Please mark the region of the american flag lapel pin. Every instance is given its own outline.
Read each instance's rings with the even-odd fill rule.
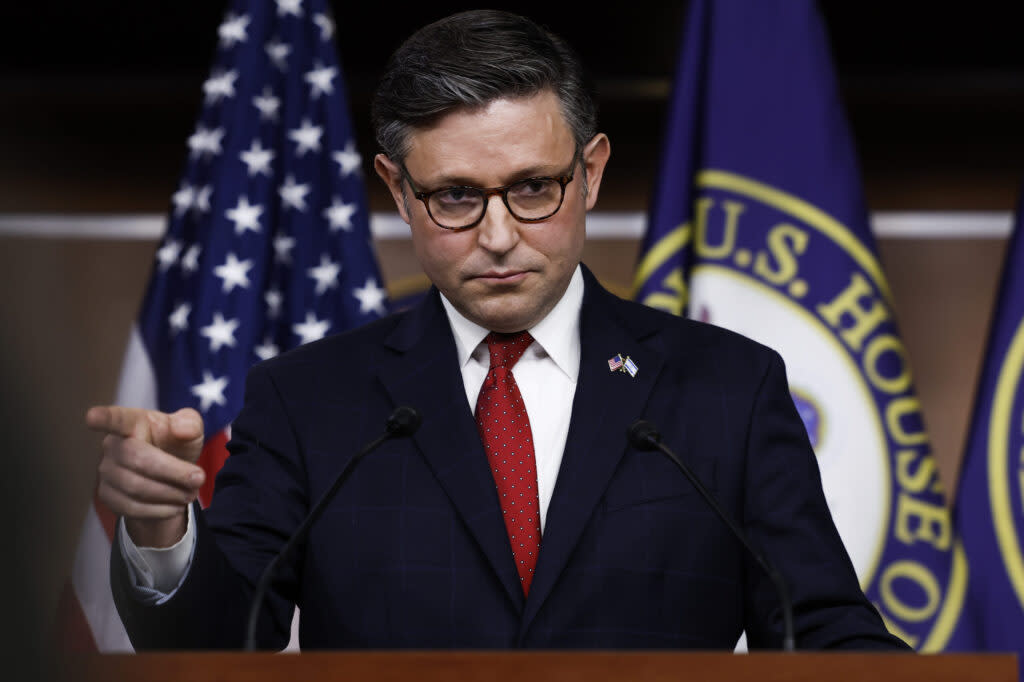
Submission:
[[[628,355],[624,356],[620,353],[609,359],[608,363],[610,371],[619,371],[624,373],[628,373],[631,377],[635,377],[638,371],[638,367]]]

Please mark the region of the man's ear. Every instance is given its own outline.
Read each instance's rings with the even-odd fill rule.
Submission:
[[[403,177],[400,167],[382,153],[376,155],[374,159],[374,167],[378,175],[387,185],[395,202],[399,214],[406,223],[410,223],[409,209],[403,186]]]
[[[610,156],[610,140],[604,133],[599,133],[584,147],[582,158],[586,174],[586,182],[589,189],[586,199],[586,209],[591,210],[595,206],[598,196],[604,169]]]

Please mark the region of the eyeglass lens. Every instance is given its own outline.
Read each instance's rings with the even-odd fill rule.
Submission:
[[[562,185],[554,178],[532,178],[514,184],[508,187],[506,194],[508,207],[516,218],[528,220],[534,220],[544,218],[554,213],[559,207],[562,200]],[[429,206],[432,217],[444,226],[455,227],[466,226],[478,221],[486,209],[486,197],[484,192],[479,189],[470,187],[455,187],[432,194],[429,199]]]

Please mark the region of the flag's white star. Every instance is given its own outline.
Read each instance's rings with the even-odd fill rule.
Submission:
[[[183,245],[180,241],[169,239],[157,250],[156,257],[161,271],[166,271],[171,267],[176,264]]]
[[[210,340],[210,348],[211,352],[215,352],[224,346],[234,347],[237,344],[233,334],[241,322],[237,319],[225,320],[220,312],[215,312],[213,321],[211,324],[200,329],[200,334]]]
[[[181,187],[172,195],[172,202],[174,205],[174,212],[175,216],[180,216],[186,212],[192,207],[195,193],[195,189],[190,185],[183,183]]]
[[[280,71],[287,71],[287,58],[291,52],[292,48],[275,37],[265,45],[265,50],[269,58]]]
[[[357,152],[353,141],[349,140],[343,150],[336,152],[332,154],[333,159],[339,164],[342,177],[346,177],[352,173],[360,169],[362,159],[361,155]]]
[[[264,299],[268,307],[268,317],[275,319],[280,315],[283,302],[283,297],[279,290],[271,288],[267,290],[264,295]]]
[[[235,96],[234,82],[238,76],[238,72],[233,70],[213,75],[204,82],[203,87],[205,98],[207,104],[219,102],[222,98],[229,98]]]
[[[321,30],[321,40],[328,40],[333,36],[334,30],[334,24],[326,14],[315,14],[313,21]]]
[[[212,130],[199,126],[195,132],[188,139],[188,145],[190,149],[190,157],[216,155],[221,153],[221,140],[225,132],[223,128],[217,128]]]
[[[228,383],[228,376],[216,378],[208,371],[203,371],[203,382],[197,385],[192,386],[191,390],[192,394],[199,398],[201,403],[200,407],[203,412],[207,412],[213,404],[222,405],[226,405],[226,400],[224,396],[224,391]]]
[[[330,326],[329,320],[317,320],[313,312],[307,312],[305,322],[292,325],[293,332],[300,337],[300,345],[323,338]]]
[[[218,29],[218,33],[221,45],[227,48],[232,48],[237,42],[244,42],[248,39],[246,29],[251,19],[246,15],[237,16],[230,12],[225,21],[221,23]]]
[[[191,311],[191,306],[188,302],[183,302],[176,307],[169,317],[169,321],[172,336],[174,336],[179,332],[188,330],[188,317]]]
[[[259,111],[261,120],[265,119],[273,121],[277,121],[280,104],[280,99],[274,96],[270,87],[264,88],[263,95],[253,97],[253,104]]]
[[[190,210],[197,210],[203,212],[209,211],[210,205],[210,196],[212,192],[212,188],[209,184],[202,187],[196,187],[183,183],[181,187],[172,195],[172,202],[174,205],[174,213],[177,218]]]
[[[340,197],[334,195],[332,205],[323,211],[323,216],[328,219],[331,232],[341,229],[348,231],[352,230],[352,223],[351,219],[357,208],[357,204],[353,202],[349,204],[344,203]]]
[[[225,263],[214,268],[214,274],[223,280],[223,290],[225,293],[230,292],[236,285],[246,289],[250,284],[247,273],[253,266],[252,260],[239,261],[234,253],[228,253]]]
[[[321,147],[320,142],[320,138],[323,132],[322,127],[312,125],[308,118],[303,119],[301,127],[294,129],[288,131],[288,137],[297,144],[296,153],[297,157],[301,157],[308,151],[320,152]]]
[[[291,265],[291,251],[295,244],[295,239],[286,235],[280,234],[273,239],[273,248],[275,252],[275,260],[279,261],[285,264]]]
[[[285,184],[279,188],[279,193],[285,206],[302,211],[306,210],[305,196],[311,189],[309,184],[296,184],[293,176],[290,175],[286,177]]]
[[[322,254],[320,264],[307,270],[309,276],[316,281],[315,293],[320,296],[329,289],[337,288],[337,277],[341,270],[340,264],[331,261],[328,254]]]
[[[198,258],[201,252],[201,246],[198,244],[192,244],[182,257],[180,263],[183,273],[190,274],[198,270]]]
[[[380,315],[384,315],[386,311],[384,304],[386,297],[386,291],[378,285],[375,278],[369,277],[363,287],[358,287],[354,289],[353,294],[360,302],[360,313],[365,314],[371,312],[375,312]]]
[[[279,354],[279,349],[273,342],[271,338],[266,338],[262,344],[254,347],[255,354],[262,360],[267,360],[272,358]]]
[[[203,213],[209,212],[210,208],[210,199],[213,189],[211,185],[206,185],[199,188],[195,194],[193,200],[193,208]]]
[[[292,15],[298,17],[302,16],[302,0],[276,0],[278,16]]]
[[[236,207],[226,211],[226,215],[228,219],[234,222],[236,234],[241,235],[247,230],[259,233],[260,229],[259,218],[263,211],[263,206],[259,205],[250,205],[248,201],[247,196],[243,195],[239,199]]]
[[[249,149],[240,153],[240,159],[246,164],[249,176],[260,174],[264,174],[269,177],[271,173],[270,162],[275,158],[275,153],[273,150],[263,149],[260,140],[255,139]]]
[[[325,67],[318,63],[317,68],[312,69],[304,75],[304,79],[310,85],[311,91],[311,98],[315,101],[320,95],[327,94],[331,94],[333,91],[332,79],[337,76],[338,70],[333,67]]]

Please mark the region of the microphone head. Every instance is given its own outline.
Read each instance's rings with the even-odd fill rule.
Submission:
[[[631,424],[627,430],[627,437],[629,442],[634,448],[647,451],[657,449],[658,445],[661,441],[661,435],[653,423],[642,419],[638,419]]]
[[[399,406],[390,414],[386,421],[386,430],[389,435],[396,437],[403,437],[412,435],[418,429],[422,422],[422,418],[419,412],[414,408],[407,406]]]

